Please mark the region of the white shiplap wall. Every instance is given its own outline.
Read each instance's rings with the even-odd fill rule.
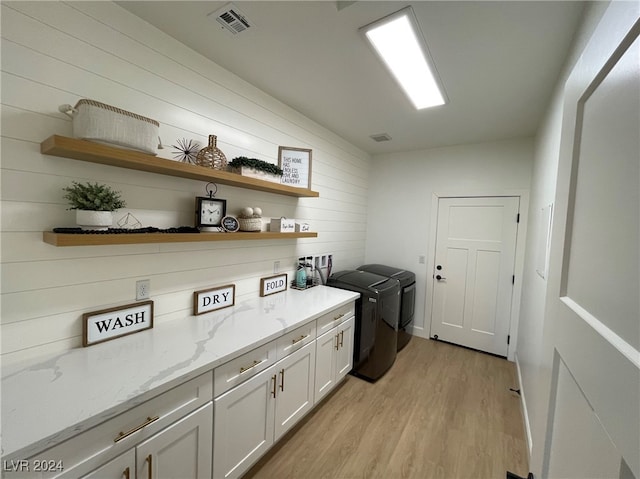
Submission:
[[[1,6],[1,102],[2,295],[1,312],[2,360],[7,363],[47,353],[63,351],[81,345],[81,313],[135,300],[135,281],[149,277],[158,322],[190,316],[193,290],[218,284],[236,283],[238,300],[258,294],[259,278],[273,273],[273,261],[280,261],[282,271],[293,273],[297,256],[333,252],[335,269],[353,268],[364,262],[368,185],[369,155],[110,2],[3,2]],[[59,226],[74,226],[74,212],[66,210],[62,189],[74,180],[106,182],[122,192],[129,206],[116,214],[116,220],[130,211],[147,226],[163,227],[193,224],[194,196],[203,195],[206,183],[41,155],[40,142],[54,133],[71,137],[71,121],[57,110],[59,104],[74,103],[81,98],[91,98],[158,120],[165,149],[158,154],[170,159],[177,138],[195,139],[205,146],[208,134],[218,135],[218,145],[229,160],[240,154],[276,163],[279,144],[313,149],[313,189],[320,192],[320,198],[293,198],[220,185],[217,196],[228,200],[228,211],[233,213],[243,206],[262,206],[265,217],[292,217],[308,221],[319,236],[315,239],[55,248],[42,242],[42,231]]]

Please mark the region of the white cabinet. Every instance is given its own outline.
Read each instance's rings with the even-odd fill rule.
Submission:
[[[80,477],[90,479],[121,478],[139,479],[167,477],[211,478],[211,465],[213,406],[213,373],[209,372],[185,382],[108,420],[32,457],[29,461],[32,465],[36,460],[64,464],[59,469],[37,473],[33,471],[22,475],[10,475],[14,477],[76,479]],[[197,475],[182,474],[174,475],[171,468],[164,472],[169,457],[177,458],[171,466],[178,465],[186,471],[195,471],[193,461],[197,461]],[[149,470],[144,468],[144,459],[152,454],[151,463],[153,476],[149,476]],[[197,448],[193,445],[197,439]],[[138,449],[144,445],[142,452]]]
[[[259,457],[270,448],[274,440],[273,434],[275,411],[273,405],[273,397],[276,393],[277,381],[277,375],[271,367],[254,376],[243,383],[215,399],[214,437],[213,454],[213,475],[215,479],[239,476]]]
[[[215,399],[214,444],[214,478],[224,478],[239,477],[263,454],[270,448],[273,443],[313,407],[313,394],[315,359],[315,344],[309,343],[272,366],[249,379]]]
[[[275,426],[274,437],[276,441],[308,412],[314,406],[314,377],[316,350],[315,344],[311,343],[291,354],[277,364],[278,381],[275,405]]]
[[[211,478],[212,468],[211,459],[213,419],[213,405],[211,401],[208,404],[188,415],[135,447],[120,455],[86,475],[81,479],[172,479],[179,478],[202,479]]]
[[[135,477],[136,463],[135,450],[131,449],[88,474],[82,477],[82,479],[134,479]]]
[[[333,389],[342,378],[352,369],[353,359],[354,317],[350,316],[349,318],[323,334],[317,338],[316,343],[317,350],[316,355],[315,388],[315,403],[319,402],[327,393]]]
[[[136,447],[137,467],[136,478],[141,479],[173,479],[178,478],[201,479],[211,478],[212,470],[211,454],[212,450],[213,430],[213,403],[209,403],[168,427]]]

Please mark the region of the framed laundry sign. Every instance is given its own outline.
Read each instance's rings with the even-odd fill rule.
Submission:
[[[149,300],[121,306],[87,313],[83,314],[83,346],[85,347],[121,337],[148,329],[153,328],[153,301]]]
[[[311,189],[311,183],[312,150],[308,149],[279,146],[279,166],[283,171],[281,179],[281,184],[302,188]]]

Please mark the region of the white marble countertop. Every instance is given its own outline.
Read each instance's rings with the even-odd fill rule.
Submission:
[[[265,297],[241,301],[232,307],[208,314],[162,323],[150,330],[86,348],[79,348],[24,366],[15,365],[3,369],[1,394],[2,458],[23,459],[77,434],[159,394],[238,356],[359,297],[359,293],[323,286],[318,286],[305,291],[291,290]]]

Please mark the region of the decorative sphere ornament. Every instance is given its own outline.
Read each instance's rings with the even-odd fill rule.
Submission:
[[[258,207],[254,207],[253,210],[253,214],[259,216],[263,215],[262,214],[262,209]]]
[[[246,207],[242,209],[242,215],[247,218],[251,217],[254,213],[254,209],[250,207]]]

